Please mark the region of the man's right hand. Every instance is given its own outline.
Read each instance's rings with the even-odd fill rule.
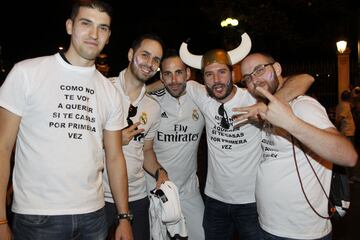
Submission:
[[[128,145],[131,140],[138,134],[144,131],[144,129],[142,128],[138,128],[138,126],[142,123],[138,122],[137,122],[132,125],[122,130],[122,145]]]
[[[116,229],[115,236],[115,240],[133,240],[132,230],[130,222],[126,219],[121,219],[123,220],[120,220],[118,225]]]

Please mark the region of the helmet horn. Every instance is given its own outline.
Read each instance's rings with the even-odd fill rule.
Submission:
[[[251,40],[248,34],[247,33],[243,33],[241,37],[242,37],[242,39],[241,43],[237,48],[232,50],[226,53],[229,55],[232,64],[235,64],[242,60],[250,51],[251,49]],[[184,62],[187,65],[197,69],[202,69],[202,60],[203,56],[201,55],[196,55],[192,54],[188,51],[188,47],[187,43],[183,42],[180,47],[179,54],[181,58]]]
[[[245,58],[250,51],[251,49],[251,40],[248,34],[247,33],[243,33],[241,37],[242,37],[242,40],[240,45],[236,48],[228,52],[229,55],[231,60],[232,64],[235,64],[239,62],[244,58]]]
[[[188,49],[188,44],[184,42],[181,45],[179,52],[180,57],[185,64],[192,67],[197,69],[201,69],[201,65],[202,55],[195,55],[189,52]]]

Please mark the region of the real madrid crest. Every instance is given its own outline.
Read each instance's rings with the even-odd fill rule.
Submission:
[[[192,119],[195,121],[197,121],[199,118],[199,113],[197,109],[193,109],[192,115]]]
[[[139,122],[144,125],[147,123],[147,116],[146,112],[142,112],[139,118]]]

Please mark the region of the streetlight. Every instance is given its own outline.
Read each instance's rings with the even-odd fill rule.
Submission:
[[[337,49],[339,53],[344,53],[346,49],[347,43],[346,41],[342,40],[340,41],[339,41],[336,43]]]
[[[340,101],[340,97],[342,92],[345,90],[349,90],[350,86],[350,51],[347,47],[347,42],[345,41],[338,41],[336,44],[338,52],[337,54],[338,66],[338,101]]]
[[[226,19],[221,21],[220,25],[222,26],[220,27],[228,27],[229,25],[235,27],[233,26],[238,26],[239,23],[237,19],[230,18],[226,18]]]
[[[224,35],[224,41],[226,48],[232,48],[234,44],[234,39],[237,39],[239,31],[237,31],[235,27],[237,27],[239,23],[238,19],[229,17],[223,20],[222,20],[220,24],[223,29],[228,32]],[[241,79],[241,73],[240,66],[240,62],[238,63],[233,65],[233,69],[234,75],[233,82],[236,83],[240,81]],[[235,29],[235,33],[234,31]]]

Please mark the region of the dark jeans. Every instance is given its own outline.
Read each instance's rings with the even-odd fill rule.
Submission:
[[[259,229],[258,216],[257,212],[256,203],[242,204],[229,204],[213,199],[209,197],[206,197],[205,202],[205,208],[203,224],[205,235],[205,240],[227,240],[233,238],[233,229],[236,229],[238,233],[240,239],[251,240],[259,240]]]
[[[260,229],[260,240],[299,240],[301,239],[285,238],[276,236],[264,231],[265,230]],[[331,233],[321,238],[315,239],[313,240],[331,240],[332,238],[332,237]]]
[[[147,196],[145,198],[131,202],[129,202],[129,210],[133,213],[132,230],[134,240],[149,240],[150,238],[149,210],[150,202]],[[105,202],[106,216],[107,225],[111,233],[111,228],[114,228],[118,224],[117,217],[117,210],[115,204],[109,202]]]
[[[104,208],[91,213],[74,215],[57,215],[53,216],[43,215],[31,215],[14,213],[12,228],[14,236],[14,240],[81,240],[104,240],[107,235],[107,228]]]

